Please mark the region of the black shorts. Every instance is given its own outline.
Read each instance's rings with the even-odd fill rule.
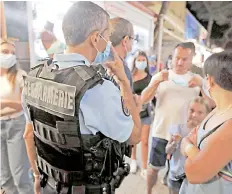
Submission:
[[[171,189],[178,193],[180,189],[183,182],[183,180],[181,180],[175,181],[169,178],[168,179],[167,183],[168,181],[168,185],[169,189]]]
[[[152,140],[152,145],[150,153],[149,165],[153,168],[158,170],[164,168],[165,166],[167,153],[166,155],[166,146],[168,142],[167,140],[155,137],[153,137]]]

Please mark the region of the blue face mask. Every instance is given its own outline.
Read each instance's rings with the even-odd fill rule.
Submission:
[[[188,87],[188,81],[187,81],[184,79],[180,77],[176,77],[175,79],[172,79],[173,82],[178,85],[184,87]]]
[[[109,40],[108,42],[101,36],[100,36],[103,40],[107,42],[107,44],[105,50],[103,52],[99,52],[97,49],[97,54],[95,59],[94,62],[95,64],[99,64],[100,62],[100,64],[106,61],[108,58],[110,54],[111,50],[111,43]]]
[[[136,60],[135,65],[138,70],[144,70],[147,66],[147,62],[145,61],[137,61]]]

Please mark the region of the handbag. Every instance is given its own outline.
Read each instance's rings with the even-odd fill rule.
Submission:
[[[142,106],[142,111],[140,113],[140,118],[145,118],[150,116],[148,108],[149,104],[145,104],[143,105]]]

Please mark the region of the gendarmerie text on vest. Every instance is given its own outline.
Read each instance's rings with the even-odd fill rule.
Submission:
[[[24,95],[32,98],[37,99],[49,104],[63,108],[68,109],[73,109],[75,100],[75,96],[70,92],[63,90],[57,88],[52,85],[45,84],[39,81],[35,82],[30,82],[27,78],[24,83]]]

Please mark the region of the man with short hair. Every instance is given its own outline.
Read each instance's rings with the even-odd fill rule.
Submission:
[[[128,168],[123,162],[123,157],[125,150],[123,146],[128,140],[130,144],[137,144],[140,140],[141,126],[139,112],[131,90],[130,85],[124,70],[123,65],[116,52],[109,41],[109,16],[107,12],[92,2],[80,2],[73,3],[63,18],[63,32],[67,47],[66,54],[55,55],[53,61],[60,69],[56,70],[46,64],[42,64],[34,68],[29,74],[25,81],[24,94],[24,109],[30,108],[27,113],[28,121],[24,136],[30,161],[34,172],[35,182],[35,194],[40,193],[40,184],[46,194],[53,193],[70,193],[74,194],[81,193],[112,193],[119,185],[121,180],[128,172]],[[99,63],[103,62],[110,48],[114,57],[114,61],[108,62],[103,65],[114,75],[118,82],[119,88],[115,86],[112,82],[101,77],[92,65],[98,59]],[[38,158],[38,169],[36,165],[36,158]]]
[[[127,20],[123,18],[117,17],[110,20],[110,21],[112,29],[112,33],[110,37],[111,42],[120,58],[123,61],[124,65],[125,72],[130,82],[132,88],[133,85],[133,82],[131,73],[125,60],[128,54],[132,51],[133,41],[135,41],[134,34],[133,25]]]
[[[112,29],[112,33],[110,39],[113,45],[121,60],[123,61],[125,73],[127,74],[128,79],[129,79],[132,90],[133,90],[133,81],[131,72],[125,60],[129,52],[130,53],[132,50],[133,42],[135,39],[134,37],[133,39],[134,33],[133,26],[130,21],[127,20],[123,18],[118,17],[110,20]],[[130,171],[132,172],[136,171],[137,167],[137,165],[136,160],[132,160],[130,164]],[[139,99],[140,101],[140,97],[136,95]],[[133,153],[133,148],[132,151]]]
[[[153,76],[153,77],[148,87],[143,91],[142,96],[142,102],[145,103],[151,101],[155,96],[157,100],[155,112],[155,119],[153,124],[152,145],[149,164],[150,168],[147,173],[147,194],[151,194],[152,188],[156,183],[159,170],[165,167],[166,157],[165,148],[170,138],[168,131],[169,127],[175,124],[180,124],[184,122],[184,116],[185,115],[181,114],[183,107],[195,97],[197,97],[201,91],[205,97],[210,99],[204,95],[203,86],[203,79],[199,76],[189,72],[192,62],[193,57],[195,54],[195,50],[193,48],[191,43],[182,43],[177,45],[173,53],[172,64],[172,70],[164,70]]]
[[[203,77],[204,76],[203,69],[199,67],[194,64],[193,63],[190,67],[190,71],[195,74],[197,74]],[[192,50],[193,55],[195,56],[196,54],[195,47],[194,43],[190,42],[186,42],[182,43],[181,43],[177,45],[182,45],[184,44],[185,47],[187,47]]]

